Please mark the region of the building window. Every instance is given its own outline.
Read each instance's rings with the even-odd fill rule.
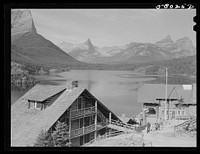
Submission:
[[[86,134],[84,137],[84,142],[87,143],[90,141],[90,134]]]
[[[185,112],[183,111],[181,111],[181,115],[185,115]]]
[[[41,109],[42,105],[41,103],[37,103],[36,105],[36,109],[37,108]]]
[[[79,119],[75,119],[77,120],[73,120],[71,123],[71,129],[74,130],[79,128]]]

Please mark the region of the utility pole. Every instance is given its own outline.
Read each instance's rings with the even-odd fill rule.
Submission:
[[[168,74],[167,69],[169,68],[166,68],[166,80],[165,93],[165,119],[166,121],[168,116],[167,115],[167,78]],[[169,113],[168,112],[168,114],[169,114]]]

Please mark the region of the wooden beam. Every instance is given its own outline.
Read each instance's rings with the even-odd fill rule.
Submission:
[[[146,124],[146,113],[144,109],[143,110],[143,124]]]
[[[34,107],[37,108],[37,102],[35,100],[34,105]]]
[[[109,112],[109,123],[111,123],[111,120],[112,116],[111,118],[112,114],[113,113]]]
[[[159,105],[158,107],[157,105],[156,110],[157,119],[159,119]]]

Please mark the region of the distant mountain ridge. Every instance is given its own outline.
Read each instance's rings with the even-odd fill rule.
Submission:
[[[140,62],[140,58],[142,63],[143,62],[147,62],[177,58],[196,55],[196,50],[192,42],[188,37],[184,37],[175,41],[175,42],[172,40],[170,35],[167,35],[166,37],[154,43],[143,43],[131,42],[128,44],[122,46],[98,47],[93,45],[90,39],[89,39],[83,43],[78,44],[74,44],[67,42],[63,42],[57,45],[74,58],[81,61],[92,63],[100,63],[123,62],[128,62],[132,63],[137,62],[135,63]]]

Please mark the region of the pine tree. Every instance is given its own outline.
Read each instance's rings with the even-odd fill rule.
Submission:
[[[66,123],[58,121],[56,124],[55,129],[52,134],[49,133],[42,130],[37,139],[35,144],[33,145],[36,147],[68,147],[70,145],[69,142],[69,134],[67,130],[67,126]]]
[[[66,123],[58,121],[56,125],[55,130],[52,135],[54,143],[54,146],[57,147],[62,147],[69,146],[69,134],[67,130],[67,126]]]
[[[42,130],[37,139],[35,144],[33,145],[36,147],[53,147],[54,146],[53,143],[53,138],[50,133],[48,133],[43,130]]]

